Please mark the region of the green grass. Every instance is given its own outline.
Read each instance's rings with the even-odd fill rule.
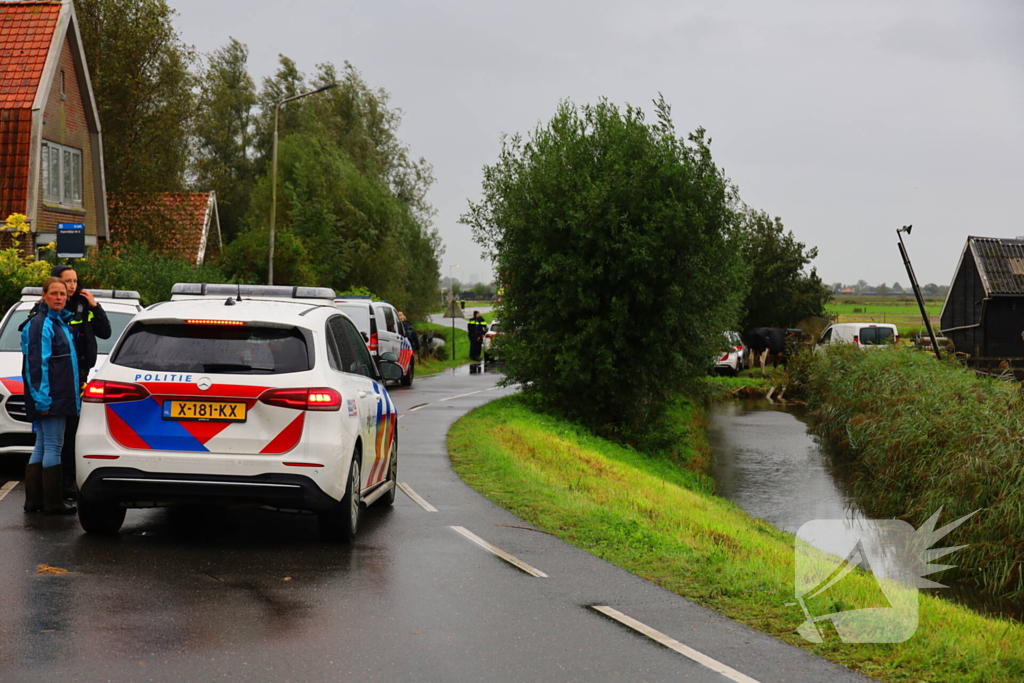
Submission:
[[[926,332],[917,301],[911,294],[904,298],[894,299],[887,297],[863,297],[837,296],[834,301],[826,305],[827,312],[835,316],[837,322],[876,322],[896,324],[901,337],[910,338]],[[944,299],[932,298],[925,300],[926,309],[936,334],[939,326],[939,319]]]
[[[1016,598],[1024,597],[1024,465],[1024,398],[1019,382],[977,376],[954,360],[937,361],[931,354],[904,348],[865,352],[848,345],[838,345],[825,354],[803,354],[790,361],[789,373],[802,387],[813,410],[815,430],[847,454],[854,472],[853,491],[872,516],[902,518],[917,526],[941,506],[948,520],[979,510],[971,521],[951,534],[949,542],[970,544],[956,555],[959,576],[995,594]]]
[[[683,400],[671,408],[678,443],[673,457],[652,456],[599,439],[576,425],[533,411],[522,397],[511,397],[486,405],[456,423],[448,436],[452,464],[463,479],[481,493],[539,528],[687,598],[772,635],[881,680],[896,683],[926,682],[1017,683],[1024,679],[1023,628],[1018,624],[990,619],[922,594],[920,628],[908,642],[894,644],[843,644],[832,640],[815,646],[794,633],[804,618],[793,602],[793,537],[745,514],[735,505],[709,494],[707,478],[681,467],[678,463],[700,464],[705,451],[700,409]],[[870,576],[855,576],[851,582],[850,600],[860,600],[876,588]]]

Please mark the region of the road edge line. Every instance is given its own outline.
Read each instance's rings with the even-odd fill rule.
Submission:
[[[493,545],[461,526],[452,526],[451,528],[473,542],[514,566],[531,575],[538,578],[550,578],[547,574],[540,570],[522,561],[508,553]]]
[[[438,510],[415,492],[409,485],[403,482],[399,482],[398,487],[411,499],[423,508],[426,512],[438,512]]]
[[[3,500],[7,494],[11,492],[20,482],[19,480],[11,480],[0,486],[0,500]]]

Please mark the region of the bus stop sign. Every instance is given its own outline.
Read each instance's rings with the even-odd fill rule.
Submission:
[[[85,226],[81,223],[59,223],[56,228],[57,234],[57,256],[61,258],[83,258],[85,255]]]

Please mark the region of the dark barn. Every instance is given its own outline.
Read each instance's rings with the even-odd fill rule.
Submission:
[[[1018,368],[1024,366],[1024,239],[972,237],[967,241],[941,313],[941,333],[952,341],[957,352],[967,354],[970,364],[980,369],[995,369],[1003,360]]]

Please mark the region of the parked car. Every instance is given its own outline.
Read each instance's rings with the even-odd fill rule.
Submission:
[[[740,333],[731,331],[723,333],[723,342],[715,361],[715,372],[720,374],[737,375],[743,368],[744,347]]]
[[[397,412],[384,387],[384,379],[398,380],[402,373],[392,354],[383,354],[378,369],[353,322],[334,306],[334,291],[324,288],[220,285],[182,282],[174,287],[180,299],[153,305],[133,319],[107,361],[85,388],[81,422],[76,441],[80,523],[87,533],[115,534],[123,523],[126,508],[194,502],[261,505],[280,510],[316,512],[324,539],[350,541],[356,534],[361,508],[377,501],[389,506],[396,498],[398,446]]]
[[[36,443],[31,421],[26,417],[22,369],[21,332],[19,328],[27,318],[30,311],[42,297],[42,289],[38,287],[24,287],[22,293],[21,300],[9,309],[0,324],[0,407],[0,456],[11,454],[30,454]],[[97,359],[96,368],[100,367],[124,329],[142,308],[138,292],[125,290],[93,289],[89,290],[106,312],[111,325],[111,337],[107,339],[97,338]]]
[[[504,334],[499,320],[492,320],[485,333],[482,343],[482,348],[485,362],[498,359],[496,340]]]
[[[382,354],[389,352],[395,354],[404,372],[399,382],[404,386],[412,386],[415,373],[415,357],[412,345],[403,333],[397,310],[386,302],[375,302],[368,298],[353,297],[334,299],[335,306],[351,319],[364,339],[368,349],[377,361]]]
[[[899,339],[898,329],[895,324],[866,322],[847,322],[834,324],[825,329],[818,341],[818,350],[834,343],[852,343],[863,349],[878,349],[898,343]]]

